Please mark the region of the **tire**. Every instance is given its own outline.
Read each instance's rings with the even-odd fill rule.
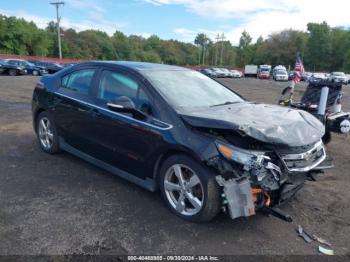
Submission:
[[[44,111],[44,112],[40,113],[36,119],[36,123],[35,128],[37,135],[38,141],[41,149],[45,152],[49,154],[54,154],[60,152],[59,141],[57,130],[54,122],[52,117],[49,113]],[[46,134],[45,132],[45,128],[43,127],[43,123],[46,123]]]
[[[205,167],[188,156],[181,154],[177,154],[170,157],[162,164],[158,178],[159,186],[163,197],[170,210],[176,215],[186,220],[194,222],[207,222],[213,219],[220,211],[220,189],[213,174]],[[181,183],[175,170],[179,170],[180,168],[184,183]],[[180,197],[183,201],[179,202]]]
[[[18,74],[17,70],[13,69],[10,69],[9,71],[9,75],[12,76],[16,76]]]
[[[325,145],[329,144],[331,142],[332,138],[331,132],[327,131],[326,132],[325,134],[322,138],[322,140]]]
[[[38,76],[39,74],[40,73],[36,70],[33,70],[32,73],[33,76]]]

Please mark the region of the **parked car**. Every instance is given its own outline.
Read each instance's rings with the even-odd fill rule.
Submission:
[[[229,70],[225,68],[219,68],[225,73],[226,77],[231,78],[233,78],[233,73]]]
[[[278,65],[274,67],[272,71],[272,75],[274,76],[276,72],[282,70],[287,72],[287,70],[285,66],[282,65]]]
[[[345,75],[347,79],[347,84],[349,84],[350,82],[350,74],[347,74]]]
[[[23,67],[22,66],[12,65],[8,64],[5,60],[0,60],[0,74],[7,74],[11,76],[23,75],[27,74],[27,70]]]
[[[326,77],[325,73],[313,73],[309,79],[308,81],[311,83],[321,82],[327,80],[327,75]]]
[[[278,106],[246,102],[243,98],[228,88],[196,71],[180,67],[140,62],[109,62],[87,62],[62,70],[56,74],[43,76],[35,87],[32,102],[33,124],[41,148],[45,153],[54,154],[64,150],[152,191],[160,190],[169,209],[181,218],[193,221],[208,221],[215,217],[221,209],[226,209],[232,218],[254,215],[256,211],[263,209],[281,217],[284,213],[275,207],[290,198],[301,188],[308,177],[322,168],[322,163],[327,156],[321,140],[325,129],[320,121],[308,113]]]
[[[270,79],[271,73],[271,65],[260,65],[259,67],[258,74],[258,78],[261,79]]]
[[[28,75],[29,74],[34,75],[34,76],[47,74],[48,72],[46,68],[41,66],[36,65],[25,60],[19,59],[6,59],[5,62],[11,65],[24,67],[26,70]]]
[[[208,69],[201,69],[200,72],[205,75],[212,78],[216,78],[217,76],[217,74],[213,71],[207,68]]]
[[[349,83],[348,82],[348,81],[344,73],[342,72],[332,72],[330,76],[330,80],[333,82],[345,84]]]
[[[211,70],[215,73],[217,78],[222,78],[227,77],[227,74],[224,72],[219,68],[211,68]]]
[[[232,77],[235,78],[241,78],[242,76],[241,72],[237,70],[230,70],[231,74],[232,72]]]
[[[305,82],[309,81],[310,77],[311,79],[312,73],[310,72],[304,72],[301,76],[301,81],[305,81]]]
[[[69,67],[77,64],[75,63],[64,63],[66,64],[61,64],[64,68]]]
[[[260,71],[259,70],[258,77],[260,79],[270,79],[270,71],[264,70]]]
[[[281,69],[274,71],[273,78],[276,81],[288,81],[289,77],[287,71],[282,69]]]
[[[270,65],[260,65],[259,67],[258,74],[258,78],[261,79],[270,79],[271,67]]]
[[[288,77],[289,80],[292,80],[294,76],[296,71],[293,70],[289,72]]]
[[[50,75],[57,72],[63,69],[64,68],[61,64],[53,62],[41,61],[33,61],[34,64],[38,66],[45,67]]]

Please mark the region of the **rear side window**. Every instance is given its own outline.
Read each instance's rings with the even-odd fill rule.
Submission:
[[[87,95],[88,94],[92,79],[95,72],[95,69],[86,69],[77,71],[65,76],[62,80],[62,87],[83,94]]]

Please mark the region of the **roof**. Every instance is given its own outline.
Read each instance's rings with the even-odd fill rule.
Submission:
[[[190,70],[183,67],[169,65],[153,63],[144,62],[124,61],[93,61],[96,63],[116,65],[118,65],[139,71],[150,70],[160,70],[171,71]]]

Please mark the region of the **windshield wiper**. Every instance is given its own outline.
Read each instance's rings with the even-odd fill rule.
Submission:
[[[211,107],[213,107],[220,106],[233,104],[240,103],[239,101],[227,101],[223,103],[210,106]]]

